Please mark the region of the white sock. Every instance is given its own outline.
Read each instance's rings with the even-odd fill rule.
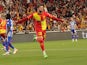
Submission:
[[[44,55],[46,55],[46,51],[44,49],[43,54]]]
[[[77,39],[74,40],[77,42]]]
[[[74,42],[74,39],[72,39],[72,42]]]

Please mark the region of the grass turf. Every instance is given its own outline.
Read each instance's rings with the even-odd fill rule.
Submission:
[[[75,41],[73,44],[71,40],[52,41],[47,41],[46,40],[45,45],[47,52],[47,53],[49,57],[46,59],[44,59],[40,48],[38,43],[37,42],[17,43],[13,43],[14,46],[18,48],[18,50],[19,50],[17,54],[13,55],[13,54],[8,55],[10,56],[5,56],[1,55],[4,53],[2,52],[4,51],[0,50],[0,65],[87,65],[87,40],[85,39],[80,39],[82,40],[78,40],[77,44]],[[0,45],[0,48],[2,48],[2,45]]]

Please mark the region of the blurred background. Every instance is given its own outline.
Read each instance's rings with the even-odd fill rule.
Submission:
[[[59,18],[63,18],[64,20],[64,22],[63,23],[59,23],[51,19],[47,18],[47,31],[54,31],[65,32],[70,31],[69,27],[70,28],[69,24],[70,20],[70,17],[74,17],[76,21],[77,26],[76,27],[77,30],[87,30],[87,0],[0,0],[0,11],[2,15],[7,15],[5,14],[10,13],[13,21],[14,21],[14,33],[24,32],[26,33],[30,32],[34,32],[33,20],[26,21],[25,23],[20,24],[16,25],[15,22],[16,22],[22,18],[27,16],[32,13],[35,12],[35,6],[36,8],[37,4],[42,3],[44,4],[44,7],[45,11],[50,13]]]

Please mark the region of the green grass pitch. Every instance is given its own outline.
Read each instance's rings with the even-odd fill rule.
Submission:
[[[11,54],[8,56],[3,56],[2,54],[4,53],[3,50],[0,50],[0,65],[87,65],[87,39],[81,39],[76,43],[75,41],[73,44],[71,40],[67,40],[53,41],[46,41],[45,44],[46,50],[49,57],[46,59],[45,60],[42,54],[41,50],[38,43],[37,42],[33,42],[17,43],[13,43],[14,46],[18,48],[19,51],[15,55]],[[2,48],[2,45],[0,45],[0,48]]]

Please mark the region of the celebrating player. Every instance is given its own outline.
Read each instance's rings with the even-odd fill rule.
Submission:
[[[46,21],[46,17],[48,17],[58,21],[62,21],[62,20],[57,18],[54,16],[53,16],[50,14],[44,11],[44,8],[42,4],[38,4],[40,5],[37,5],[36,12],[35,12],[31,14],[25,18],[24,18],[17,22],[18,25],[18,23],[22,23],[22,22],[30,19],[30,18],[34,19],[34,26],[37,38],[37,40],[40,44],[40,46],[42,50],[44,58],[47,58],[48,57],[45,50],[44,44],[44,40],[46,36],[46,30],[47,26]]]
[[[76,26],[76,22],[73,17],[70,18],[71,22],[70,20],[70,26],[72,37],[72,42],[76,41],[77,43],[77,37]]]

